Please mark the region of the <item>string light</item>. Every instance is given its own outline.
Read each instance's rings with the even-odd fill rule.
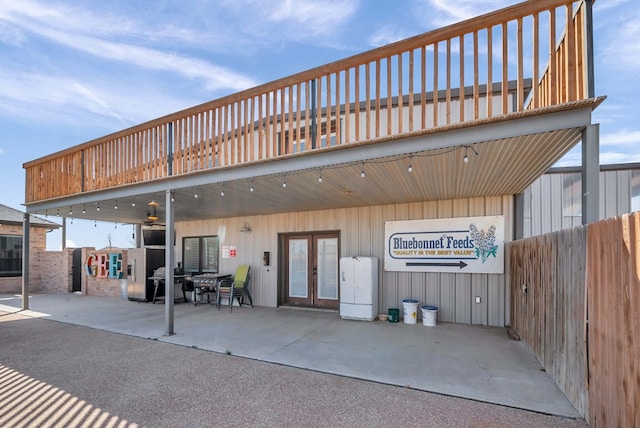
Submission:
[[[468,149],[471,149],[476,156],[478,156],[478,153],[474,147],[469,145],[465,145],[464,147],[465,151],[464,158],[463,156],[463,161],[464,163],[468,163],[469,159],[468,154]]]

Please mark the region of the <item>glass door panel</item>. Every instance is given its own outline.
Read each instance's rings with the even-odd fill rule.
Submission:
[[[309,298],[309,285],[308,281],[309,273],[308,258],[309,244],[308,239],[290,239],[288,251],[289,257],[289,293],[289,297],[300,298]]]
[[[323,299],[338,300],[338,238],[319,238],[317,241],[317,249],[316,253],[317,259],[317,271],[318,293],[318,299]]]

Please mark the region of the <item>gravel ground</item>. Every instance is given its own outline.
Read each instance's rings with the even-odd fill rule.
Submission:
[[[246,427],[389,427],[587,427],[583,420],[567,419],[490,404],[305,370],[206,351],[40,319],[27,318],[17,314],[0,314],[0,427],[142,427],[202,427],[223,426]]]

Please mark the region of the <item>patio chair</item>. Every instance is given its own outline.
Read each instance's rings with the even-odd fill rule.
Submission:
[[[234,300],[237,300],[239,305],[243,305],[245,297],[247,298],[251,307],[253,307],[252,298],[247,286],[250,278],[250,265],[240,265],[237,269],[233,281],[227,280],[219,284],[216,301],[219,310],[223,296],[228,298],[230,309],[232,311]]]

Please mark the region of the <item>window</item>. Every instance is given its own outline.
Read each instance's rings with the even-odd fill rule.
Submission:
[[[21,236],[0,235],[0,276],[9,277],[22,276],[22,244],[23,240]]]
[[[201,237],[183,237],[183,255],[182,253],[183,266],[185,273],[218,273],[219,240],[217,236],[205,236]]]

